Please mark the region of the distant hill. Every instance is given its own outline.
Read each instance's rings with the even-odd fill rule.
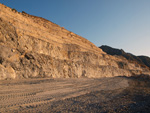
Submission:
[[[144,56],[136,56],[130,53],[126,53],[124,50],[110,47],[111,46],[103,45],[100,47],[98,48],[100,48],[105,52],[110,55],[114,55],[121,56],[125,58],[131,62],[136,62],[144,67],[145,67],[145,66],[150,68],[150,57]]]
[[[150,67],[150,57],[144,56],[138,56],[138,58],[140,58],[145,65],[149,67]]]

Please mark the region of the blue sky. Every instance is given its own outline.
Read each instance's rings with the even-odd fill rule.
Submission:
[[[107,45],[117,48],[123,49],[127,52],[132,53],[136,55],[145,55],[150,56],[150,0],[0,0],[0,2],[12,8],[14,8],[20,12],[23,11],[33,15],[42,17],[47,19],[61,26],[66,28],[66,29],[75,33],[87,39],[95,44],[96,46]]]

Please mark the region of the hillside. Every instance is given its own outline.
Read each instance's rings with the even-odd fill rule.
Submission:
[[[140,58],[144,64],[150,68],[150,57],[144,56],[138,56],[138,58]]]
[[[135,62],[141,65],[141,66],[148,67],[150,68],[150,58],[146,56],[136,56],[130,53],[126,53],[124,50],[120,49],[113,48],[105,45],[102,45],[100,48],[105,52],[110,55],[114,55],[121,56],[127,59],[128,60],[130,61],[128,62]]]
[[[121,76],[127,76],[143,74],[150,74],[150,70],[140,65],[133,62],[129,62],[127,60],[113,56],[107,54],[97,47],[92,43],[86,39],[74,33],[67,30],[63,27],[60,26],[40,17],[33,16],[28,14],[24,12],[21,13],[4,5],[0,4],[0,64],[0,80],[9,79],[34,78],[48,77],[55,78],[77,78],[81,77],[96,78],[104,77]]]

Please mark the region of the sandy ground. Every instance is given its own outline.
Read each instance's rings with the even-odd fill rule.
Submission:
[[[52,112],[63,113],[70,112],[68,113],[77,112],[83,113],[85,112],[94,113],[98,112],[103,113],[111,112],[110,113],[118,112],[117,113],[121,112],[130,113],[144,112],[150,113],[150,90],[149,85],[150,87],[149,81],[147,81],[135,78],[117,77],[113,78],[89,79],[88,78],[72,79],[51,79],[47,78],[37,79],[13,80],[0,81],[0,112],[2,113],[9,112],[14,113],[12,112],[19,113],[17,112],[24,113],[28,113],[28,112],[32,113],[36,112],[37,113],[47,113]]]

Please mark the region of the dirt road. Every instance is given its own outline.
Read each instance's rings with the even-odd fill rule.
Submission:
[[[125,77],[115,77],[113,78],[90,79],[86,78],[74,79],[51,79],[47,78],[39,79],[14,80],[0,81],[0,112],[27,112],[40,112],[38,113],[45,112],[100,112],[129,112],[129,111],[133,112],[137,111],[136,107],[140,107],[143,105],[148,105],[149,96],[150,92],[149,87],[139,85],[139,83],[132,81],[136,81]],[[139,111],[146,108],[142,107]],[[142,99],[139,102],[138,99]],[[147,99],[144,102],[143,99]],[[147,107],[147,112],[149,109]]]

